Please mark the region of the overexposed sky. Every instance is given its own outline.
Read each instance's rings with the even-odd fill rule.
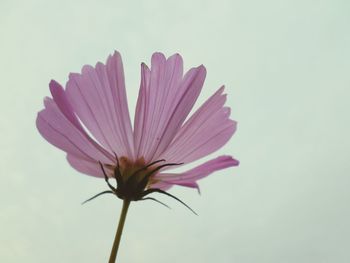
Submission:
[[[105,181],[80,174],[71,168],[65,160],[65,154],[48,143],[40,136],[35,126],[36,113],[43,108],[42,98],[49,95],[48,84],[52,78],[64,84],[70,72],[78,72],[83,65],[103,61],[115,50],[120,51],[123,57],[130,108],[133,115],[140,78],[140,62],[149,63],[152,52],[160,51],[169,56],[176,52],[183,56],[186,68],[204,64],[208,72],[204,88],[196,107],[214,92],[220,85],[225,84],[228,95],[227,105],[232,108],[232,116],[239,124],[237,133],[226,146],[213,155],[231,154],[241,161],[241,166],[216,173],[200,182],[202,195],[191,189],[175,188],[170,191],[185,201],[200,214],[196,217],[179,204],[164,197],[159,197],[173,208],[168,210],[152,202],[139,202],[131,204],[118,257],[120,262],[139,263],[143,262],[260,263],[345,263],[349,261],[350,225],[349,187],[350,183],[349,99],[350,95],[350,15],[350,2],[338,0],[330,1],[312,0],[281,1],[275,0],[149,1],[50,1],[40,0],[22,1],[0,0],[0,139],[0,262],[13,263],[107,262],[122,202],[112,196],[102,197],[84,206],[80,205],[81,201],[106,188]]]

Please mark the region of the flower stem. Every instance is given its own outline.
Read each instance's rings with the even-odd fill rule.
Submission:
[[[109,261],[109,263],[115,263],[118,250],[121,238],[124,225],[128,209],[130,204],[130,200],[123,200],[123,205],[122,210],[121,212],[118,226],[114,241],[110,256]]]

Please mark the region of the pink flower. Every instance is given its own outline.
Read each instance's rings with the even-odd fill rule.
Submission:
[[[122,199],[139,200],[151,192],[164,192],[174,185],[198,188],[197,181],[216,171],[233,166],[237,166],[239,162],[230,156],[224,155],[208,161],[183,173],[169,173],[168,169],[193,162],[212,153],[222,147],[229,140],[236,130],[236,122],[230,119],[230,108],[224,106],[226,99],[223,86],[217,90],[192,116],[186,120],[200,93],[206,76],[206,70],[203,65],[191,69],[183,75],[183,62],[181,56],[176,54],[167,59],[160,53],[153,54],[150,69],[145,64],[141,64],[141,81],[133,128],[130,119],[127,102],[122,61],[120,53],[116,52],[108,58],[106,64],[97,63],[95,67],[85,65],[80,74],[71,73],[65,89],[53,79],[49,84],[52,98],[46,97],[44,101],[45,109],[39,112],[36,123],[39,131],[46,140],[67,153],[67,159],[71,166],[82,173],[102,178],[115,177],[118,184],[117,189],[110,185],[112,192]]]

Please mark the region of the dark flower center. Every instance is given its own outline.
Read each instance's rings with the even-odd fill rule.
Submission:
[[[113,169],[113,176],[117,183],[117,188],[110,184],[108,176],[103,165],[100,161],[99,163],[104,175],[107,184],[111,190],[104,191],[90,198],[83,203],[90,201],[103,194],[111,193],[117,196],[118,198],[129,201],[152,200],[157,202],[167,207],[167,205],[152,197],[145,197],[152,193],[160,193],[173,198],[181,203],[189,209],[195,214],[196,214],[190,207],[178,198],[169,193],[157,188],[150,188],[151,183],[155,183],[154,175],[160,170],[165,167],[180,165],[183,163],[165,163],[165,159],[157,160],[146,165],[143,158],[139,159],[135,162],[131,162],[125,157],[118,158],[116,155],[117,166],[113,167],[108,167]]]
[[[142,199],[150,191],[149,186],[150,184],[155,182],[154,175],[161,169],[168,166],[175,166],[183,163],[165,163],[164,159],[159,160],[146,164],[143,158],[141,158],[134,162],[132,162],[125,157],[117,158],[116,156],[117,164],[114,168],[113,176],[117,182],[117,188],[113,187],[109,182],[103,166],[100,162],[100,164],[105,176],[105,180],[111,189],[120,199],[133,201],[137,201]]]

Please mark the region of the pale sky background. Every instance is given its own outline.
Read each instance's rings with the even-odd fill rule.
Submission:
[[[232,154],[241,161],[241,165],[215,174],[200,182],[202,195],[191,189],[175,188],[170,191],[184,200],[199,213],[198,218],[173,200],[161,196],[160,199],[172,206],[171,211],[153,202],[133,203],[129,212],[118,258],[121,263],[163,262],[178,263],[190,262],[213,263],[344,263],[350,261],[350,149],[349,135],[350,61],[350,2],[337,0],[322,1],[314,0],[279,1],[275,0],[157,1],[48,1],[42,0],[24,1],[0,0],[0,111],[1,115],[0,130],[0,261],[5,263],[22,262],[30,263],[95,262],[107,262],[122,202],[112,196],[104,196],[82,207],[81,201],[106,188],[105,181],[80,174],[71,168],[65,160],[65,154],[48,143],[40,136],[35,126],[36,113],[42,108],[42,97],[49,95],[48,84],[52,78],[64,84],[70,71],[79,71],[83,65],[103,61],[115,50],[120,50],[124,62],[129,105],[133,114],[140,78],[140,62],[149,63],[153,51],[163,51],[168,57],[177,51],[183,56],[186,69],[203,63],[208,69],[207,79],[197,107],[223,83],[229,96],[226,104],[232,108],[232,116],[239,124],[237,133],[227,145],[210,157],[222,154]]]

